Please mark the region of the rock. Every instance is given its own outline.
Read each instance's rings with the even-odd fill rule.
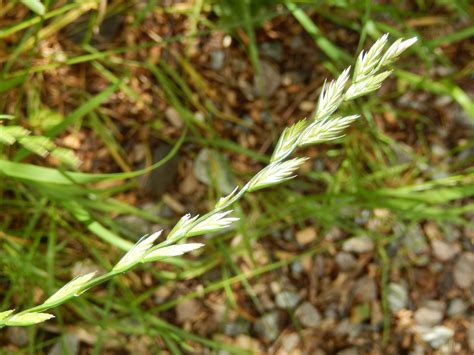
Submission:
[[[250,322],[244,319],[240,318],[236,320],[225,324],[224,323],[223,330],[224,334],[234,337],[243,334],[248,334],[248,333],[250,329]]]
[[[8,327],[6,331],[6,333],[10,342],[20,347],[21,347],[25,346],[28,342],[28,335],[26,329],[23,327]]]
[[[59,338],[59,339],[51,349],[47,355],[61,355],[66,354],[71,355],[78,354],[79,350],[79,338],[74,334],[70,333],[63,336]]]
[[[411,253],[417,254],[417,255],[426,253],[429,249],[428,245],[424,236],[422,230],[418,224],[414,224],[416,225],[411,226],[406,230],[405,235],[403,241],[405,248]]]
[[[468,345],[472,353],[473,351],[474,353],[474,321],[471,320],[470,324],[467,331],[467,339]]]
[[[214,183],[215,183],[222,194],[228,194],[233,191],[233,190],[236,185],[235,180],[229,168],[228,162],[225,157],[216,151],[204,148],[198,154],[194,162],[193,168],[195,177],[201,182],[212,187]]]
[[[353,270],[357,265],[357,259],[350,253],[344,252],[340,252],[336,255],[335,260],[340,270],[345,272]]]
[[[180,115],[176,109],[170,106],[166,108],[165,112],[165,116],[170,123],[176,128],[181,129],[184,125],[184,124],[183,120]]]
[[[178,164],[180,157],[176,154],[164,164],[148,173],[143,175],[138,178],[139,184],[139,193],[143,196],[155,198],[159,198],[171,188],[177,185]],[[169,154],[173,147],[167,144],[161,144],[153,150],[152,164],[159,162]]]
[[[459,245],[454,243],[447,243],[441,240],[433,240],[431,243],[432,248],[434,256],[439,260],[442,261],[448,261],[450,260],[457,254],[461,251],[461,249]]]
[[[306,301],[299,306],[295,311],[295,315],[304,327],[314,328],[319,326],[321,321],[321,316],[319,312],[311,303]]]
[[[359,350],[355,347],[350,347],[352,348],[347,348],[337,352],[336,355],[358,355],[360,354]]]
[[[195,320],[198,316],[200,312],[200,306],[199,302],[194,299],[188,299],[179,303],[176,307],[176,312],[177,320],[179,323],[183,323],[186,321],[190,321]]]
[[[449,316],[452,316],[463,315],[468,308],[469,307],[463,300],[459,298],[454,298],[456,299],[451,300],[448,307],[448,311],[447,312]]]
[[[300,296],[297,293],[289,291],[283,291],[276,295],[275,301],[278,307],[285,309],[292,309],[298,304],[300,300]]]
[[[432,327],[436,325],[441,322],[444,316],[444,304],[439,301],[428,301],[425,306],[418,309],[414,314],[414,319],[417,324],[421,326]]]
[[[151,224],[147,221],[140,217],[135,215],[123,215],[125,216],[120,216],[116,218],[116,222],[124,228],[131,236],[136,236],[137,240],[141,237],[152,232]]]
[[[279,313],[276,311],[272,311],[274,312],[267,313],[258,319],[255,323],[255,331],[264,339],[268,341],[273,341],[278,337],[279,333]]]
[[[360,302],[369,302],[374,300],[377,296],[377,287],[373,278],[368,276],[358,279],[356,282],[353,290],[355,299]]]
[[[263,95],[266,97],[271,97],[276,91],[279,87],[281,83],[281,78],[280,74],[274,66],[265,60],[261,60],[260,63],[261,71],[260,75],[255,76],[254,88],[254,92],[259,95]]]
[[[464,289],[469,289],[474,283],[474,253],[464,252],[459,258],[455,265],[454,270],[454,279],[457,286]]]
[[[362,253],[371,252],[374,248],[374,243],[372,239],[370,237],[366,236],[362,236],[358,237],[352,238],[343,243],[343,250],[347,252]]]
[[[296,239],[300,245],[304,245],[309,244],[315,240],[317,235],[316,231],[314,227],[308,227],[301,230],[296,233]]]
[[[300,341],[300,338],[297,333],[287,333],[289,334],[284,334],[281,338],[281,343],[282,345],[276,355],[282,355],[293,354],[293,352],[297,347]]]
[[[275,60],[275,61],[280,62],[283,58],[283,47],[281,43],[279,42],[264,42],[259,46],[260,52],[263,55]]]
[[[439,348],[447,342],[454,335],[454,331],[448,327],[442,326],[436,326],[427,330],[422,333],[422,339],[430,344],[430,346],[436,349]]]
[[[389,286],[388,302],[391,310],[394,313],[406,308],[408,304],[408,292],[405,286],[401,284],[397,283],[390,283]]]
[[[224,67],[225,57],[225,52],[221,50],[214,50],[209,53],[210,55],[210,67],[214,70],[220,70]]]

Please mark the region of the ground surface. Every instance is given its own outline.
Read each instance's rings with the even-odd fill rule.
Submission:
[[[38,303],[72,277],[93,270],[104,273],[120,258],[122,246],[160,228],[170,229],[183,213],[206,213],[219,196],[244,183],[267,163],[273,146],[283,128],[313,112],[323,81],[334,77],[382,33],[391,32],[392,38],[418,36],[420,42],[397,64],[395,73],[377,93],[342,108],[341,114],[361,113],[361,117],[343,139],[299,152],[311,157],[295,180],[281,187],[246,196],[234,209],[240,220],[232,231],[196,239],[206,242],[205,248],[184,258],[140,267],[54,310],[55,319],[34,327],[1,329],[0,340],[5,353],[166,353],[222,353],[331,354],[428,353],[467,354],[474,351],[473,288],[474,240],[474,106],[472,5],[440,2],[320,2],[316,5],[293,2],[172,1],[102,2],[102,7],[93,2],[67,3],[56,0],[43,21],[22,4],[8,3],[0,8],[1,113],[17,117],[2,124],[23,126],[36,135],[50,136],[56,145],[71,149],[80,165],[68,169],[54,155],[35,156],[17,144],[0,146],[0,164],[8,160],[16,165],[0,165],[0,290],[3,309],[23,309]],[[26,163],[49,167],[58,173],[66,169],[107,174],[91,183],[73,181],[59,186],[51,176],[41,177]],[[109,174],[138,170],[166,158],[149,174],[131,179]]]

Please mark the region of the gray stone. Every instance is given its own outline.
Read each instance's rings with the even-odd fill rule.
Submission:
[[[194,162],[193,168],[195,177],[201,182],[211,187],[213,183],[217,183],[217,188],[224,194],[228,194],[233,191],[233,190],[236,185],[235,180],[229,168],[227,159],[222,155],[216,151],[204,148],[198,154]]]
[[[388,300],[389,306],[392,312],[397,312],[403,309],[407,308],[408,302],[408,292],[405,285],[397,283],[389,283],[389,289]]]
[[[430,346],[436,349],[439,348],[443,345],[450,339],[451,339],[454,334],[453,330],[447,327],[443,326],[436,326],[427,330],[422,333],[422,339],[430,344]]]
[[[431,243],[432,248],[434,256],[439,260],[442,261],[448,261],[450,260],[457,254],[461,251],[461,249],[459,245],[454,243],[447,243],[441,240],[433,240]]]
[[[347,252],[362,253],[371,252],[374,248],[374,243],[372,239],[370,237],[366,236],[362,236],[358,237],[352,238],[343,243],[343,250]]]
[[[23,327],[8,327],[6,332],[9,340],[12,343],[20,347],[21,347],[25,346],[28,342],[28,335],[26,329]]]
[[[354,287],[354,297],[360,302],[369,302],[375,300],[377,296],[377,287],[374,279],[368,276],[366,276],[357,280]]]
[[[260,95],[264,95],[266,97],[271,97],[276,91],[279,87],[281,83],[281,75],[274,66],[266,61],[262,60],[260,62],[261,71],[261,75],[255,76],[254,89],[256,94]]]
[[[406,231],[403,240],[405,248],[410,252],[416,254],[421,254],[426,253],[429,249],[428,243],[427,243],[423,232],[418,224],[409,227]]]
[[[468,289],[473,285],[474,281],[474,253],[464,252],[459,258],[455,265],[454,270],[454,279],[457,286],[464,289]]]
[[[351,253],[345,252],[339,252],[336,256],[335,260],[338,266],[341,271],[350,271],[354,269],[357,265],[357,260]]]
[[[74,334],[70,333],[63,336],[59,339],[51,349],[48,354],[51,355],[73,355],[78,354],[79,350],[79,344],[80,342],[78,337]]]
[[[279,333],[279,313],[276,311],[265,314],[261,317],[255,322],[255,331],[263,338],[268,341],[273,341],[278,337]]]
[[[248,334],[250,327],[250,322],[244,319],[240,318],[236,320],[225,324],[224,325],[223,330],[225,335],[232,336],[237,336],[243,334]]]
[[[143,175],[138,178],[139,184],[139,192],[142,196],[158,198],[171,189],[172,187],[177,185],[178,163],[180,158],[178,154],[176,154],[162,165],[148,173]],[[153,150],[152,164],[160,162],[169,154],[173,147],[167,144],[161,144]]]
[[[261,44],[259,49],[261,54],[273,59],[278,62],[280,62],[283,58],[283,53],[284,53],[282,44],[279,42],[265,42]]]
[[[414,314],[414,319],[417,324],[421,326],[432,327],[440,323],[444,316],[444,310],[445,306],[442,302],[438,301],[428,301],[425,305],[417,310]]]
[[[471,351],[474,352],[474,320],[471,320],[469,327],[467,331],[467,339],[468,345]]]
[[[456,299],[451,300],[448,307],[448,311],[447,312],[449,316],[452,316],[463,315],[468,308],[469,307],[463,300],[459,298],[454,298]]]
[[[300,300],[300,296],[297,293],[289,291],[283,291],[276,295],[275,301],[278,307],[285,309],[292,309],[298,304]]]
[[[299,306],[295,311],[295,315],[304,327],[314,328],[319,326],[321,322],[321,315],[317,309],[309,302],[306,301]]]
[[[220,70],[224,67],[225,57],[225,52],[221,50],[214,50],[210,52],[210,67],[214,70]]]

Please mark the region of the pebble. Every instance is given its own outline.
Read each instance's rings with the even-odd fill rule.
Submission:
[[[255,322],[255,331],[263,338],[268,341],[273,341],[278,337],[279,333],[279,313],[276,311],[265,314],[261,317]]]
[[[403,241],[405,248],[410,252],[418,255],[428,252],[429,248],[428,243],[427,243],[422,230],[418,224],[411,226],[406,230],[405,235]]]
[[[8,327],[6,333],[10,342],[20,347],[25,346],[28,342],[28,336],[27,332],[25,328],[17,327]]]
[[[406,308],[408,304],[408,292],[406,286],[402,284],[396,283],[390,283],[389,286],[388,302],[391,310],[394,313]]]
[[[261,75],[255,76],[254,89],[256,94],[259,95],[263,94],[266,97],[271,97],[276,91],[279,87],[281,83],[281,75],[273,65],[266,61],[262,60],[260,61],[261,71]],[[262,80],[261,84],[259,80]]]
[[[244,319],[240,318],[236,320],[225,324],[223,328],[223,331],[226,335],[235,337],[236,336],[243,334],[248,334],[250,327],[250,322]]]
[[[66,334],[59,339],[51,349],[48,353],[48,355],[61,355],[66,354],[71,355],[78,354],[79,350],[79,344],[80,342],[78,337],[74,334]]]
[[[451,300],[448,307],[448,311],[447,312],[449,316],[455,316],[464,314],[464,312],[468,309],[468,305],[461,299],[460,298],[456,298],[452,300]]]
[[[309,244],[315,240],[317,236],[317,235],[316,231],[314,227],[308,227],[301,230],[296,233],[296,238],[297,242],[301,245],[305,245]]]
[[[278,62],[279,62],[283,59],[283,55],[284,53],[282,44],[279,42],[263,42],[259,47],[261,54],[273,59]]]
[[[425,306],[422,307],[417,310],[414,315],[415,322],[419,325],[423,326],[432,327],[436,325],[441,322],[444,316],[444,307],[445,307],[443,303],[439,301],[428,301]]]
[[[466,289],[470,288],[474,283],[474,253],[465,252],[460,256],[455,265],[454,270],[454,279],[457,286],[461,288]]]
[[[357,260],[351,253],[345,252],[340,252],[336,255],[335,260],[340,270],[345,272],[350,271],[356,268],[357,264]]]
[[[374,248],[374,243],[372,239],[370,237],[366,236],[362,236],[358,237],[352,238],[343,243],[343,250],[347,252],[362,253],[371,252]]]
[[[469,327],[467,331],[467,337],[468,345],[471,351],[474,352],[474,320],[471,320]]]
[[[321,315],[317,309],[309,302],[306,301],[299,306],[295,311],[295,315],[302,325],[309,328],[314,328],[319,326],[321,321]]]
[[[116,218],[116,222],[117,222],[135,237],[138,239],[147,234],[151,233],[151,224],[147,221],[140,217],[135,215],[123,215],[125,216],[120,216]]]
[[[377,287],[374,279],[368,276],[366,276],[357,280],[357,281],[354,287],[354,297],[360,302],[369,302],[375,300],[377,296]]]
[[[197,318],[200,312],[200,307],[199,302],[193,299],[189,299],[181,302],[176,306],[176,311],[177,321],[181,323],[182,323],[189,320],[193,320]]]
[[[225,52],[221,50],[214,50],[210,52],[210,67],[214,70],[220,70],[223,68],[225,59]]]
[[[286,334],[281,337],[281,343],[282,345],[278,352],[276,353],[277,355],[290,354],[296,349],[300,341],[300,338],[297,333],[288,333],[290,334]]]
[[[176,128],[178,129],[183,128],[184,124],[183,120],[180,115],[176,109],[170,106],[166,108],[165,112],[165,116],[170,123]]]
[[[233,191],[236,185],[232,174],[228,166],[228,162],[226,158],[218,152],[205,148],[198,153],[193,165],[193,171],[196,178],[201,182],[209,186],[213,187],[215,183],[222,194],[228,194]]]
[[[289,291],[283,291],[276,295],[275,301],[278,307],[285,309],[292,309],[298,304],[300,300],[300,296],[297,293]]]
[[[454,243],[447,243],[441,240],[433,240],[431,243],[432,248],[434,256],[439,260],[444,262],[450,260],[457,254],[461,251],[461,249],[459,245]]]
[[[436,326],[427,330],[422,333],[422,339],[430,344],[430,346],[436,349],[439,348],[447,342],[454,335],[454,331],[448,327],[442,326]]]

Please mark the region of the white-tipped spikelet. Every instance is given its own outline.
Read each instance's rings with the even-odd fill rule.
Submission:
[[[79,296],[81,288],[95,276],[95,271],[84,275],[78,276],[73,279],[66,284],[62,287],[46,300],[43,304],[45,306],[53,306],[57,303],[62,301],[72,296]]]
[[[300,120],[291,126],[286,128],[282,133],[278,141],[270,162],[279,161],[285,158],[294,151],[295,147],[298,145],[298,141],[307,124],[306,120]]]
[[[156,239],[161,235],[162,231],[161,230],[156,232],[149,236],[145,236],[138,241],[119,261],[112,270],[114,272],[122,272],[127,270],[136,264],[142,262],[142,258],[145,254],[153,245]]]
[[[27,326],[43,322],[52,318],[54,318],[54,315],[47,313],[39,313],[34,312],[30,313],[25,313],[11,316],[10,318],[6,319],[3,323],[8,326]]]
[[[231,192],[226,196],[220,198],[216,204],[215,208],[220,208],[230,203],[233,197],[234,198],[237,193],[239,189],[238,187],[235,187],[233,191]]]
[[[402,53],[411,46],[415,43],[417,42],[417,37],[413,37],[407,40],[399,39],[392,44],[384,54],[381,59],[380,64],[382,66],[390,65],[392,63],[396,60],[397,60],[401,53]]]
[[[231,224],[240,219],[236,217],[228,217],[226,216],[232,212],[233,210],[215,213],[200,221],[194,226],[192,227],[186,235],[189,236],[193,236],[220,231],[227,228],[231,226]]]
[[[357,60],[353,76],[353,82],[356,83],[366,79],[368,77],[373,75],[377,68],[383,53],[383,50],[387,42],[388,34],[384,34],[381,38],[376,41],[370,49],[366,53],[362,50]]]
[[[186,234],[189,230],[194,222],[196,221],[199,216],[197,214],[195,217],[191,217],[191,214],[187,214],[182,217],[171,231],[168,236],[167,239],[169,241],[174,241],[179,239],[186,235]]]
[[[365,80],[352,84],[347,91],[344,97],[346,101],[355,99],[356,98],[367,94],[380,88],[382,83],[382,82],[393,72],[389,70],[373,76],[367,77]]]
[[[9,317],[15,310],[13,309],[9,310],[0,312],[0,322]]]
[[[313,117],[316,120],[324,118],[331,115],[340,105],[344,97],[344,91],[349,78],[350,67],[347,67],[341,74],[337,79],[332,81],[328,84],[325,83],[319,97],[317,108]]]
[[[268,187],[291,179],[295,177],[293,174],[308,158],[304,157],[305,158],[295,158],[287,161],[281,162],[276,162],[272,163],[263,169],[249,181],[249,191],[254,191]]]
[[[300,146],[319,143],[332,140],[339,138],[343,136],[343,131],[353,122],[360,116],[358,115],[352,115],[350,116],[341,117],[330,119],[321,120],[313,123],[304,131],[300,141]]]
[[[161,248],[155,249],[147,253],[144,258],[144,262],[150,262],[159,260],[167,257],[178,256],[182,255],[186,253],[200,248],[205,245],[201,243],[187,243],[183,244],[178,244]]]

